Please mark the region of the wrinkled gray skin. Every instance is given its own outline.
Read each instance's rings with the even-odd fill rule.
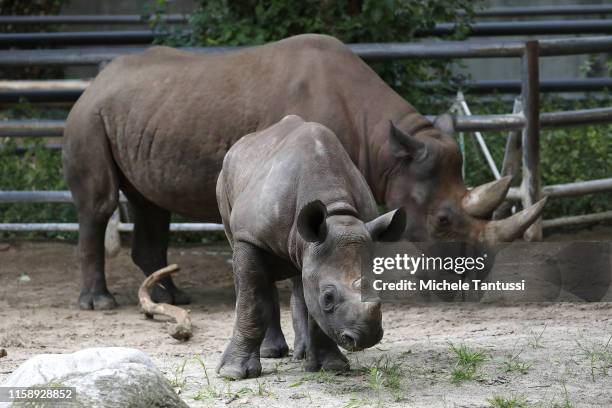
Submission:
[[[348,350],[358,350],[375,345],[382,337],[380,302],[361,302],[360,283],[362,262],[367,262],[373,240],[391,241],[402,237],[405,227],[405,215],[402,208],[378,217],[376,203],[367,184],[334,134],[327,128],[292,115],[267,129],[244,137],[229,150],[217,183],[217,199],[226,233],[234,251],[233,264],[237,296],[235,325],[232,338],[223,355],[217,371],[223,376],[234,379],[255,377],[261,374],[260,349],[267,327],[275,312],[274,281],[297,277],[303,284],[303,294],[293,298],[293,314],[302,316],[308,327],[302,334],[306,349],[306,370],[340,370],[348,368],[348,362],[335,343]]]
[[[267,128],[289,114],[298,114],[306,120],[321,123],[334,132],[370,187],[378,203],[394,208],[403,207],[407,213],[406,238],[416,241],[447,239],[481,239],[487,221],[471,216],[461,204],[467,192],[460,175],[461,155],[453,138],[437,129],[380,79],[365,63],[338,40],[322,35],[301,35],[263,46],[220,55],[198,55],[163,47],[155,47],[141,54],[120,57],[109,63],[78,100],[67,118],[63,149],[64,172],[79,214],[79,251],[83,283],[78,303],[82,309],[109,309],[117,304],[107,289],[104,272],[104,233],[107,222],[118,202],[118,194],[121,189],[129,200],[135,224],[132,258],[147,276],[167,264],[168,230],[171,212],[176,212],[200,221],[219,222],[220,218],[214,195],[215,183],[225,154],[234,143],[244,135]],[[277,319],[266,335],[261,355],[280,356],[288,350]],[[189,300],[168,277],[152,293],[154,301],[181,304]],[[303,355],[303,345],[297,342],[295,356]],[[295,321],[298,328],[306,324]]]

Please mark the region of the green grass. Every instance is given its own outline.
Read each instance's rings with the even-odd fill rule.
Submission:
[[[323,370],[319,370],[321,371],[306,374],[299,380],[289,385],[289,387],[297,387],[308,381],[313,381],[318,383],[322,383],[331,384],[335,382],[337,377],[336,373]]]
[[[605,343],[590,342],[584,341],[576,341],[578,347],[582,353],[585,359],[587,359],[590,365],[591,380],[595,383],[596,375],[598,372],[603,376],[607,376],[609,370],[612,365],[612,347],[611,349],[612,334]]]
[[[183,388],[186,383],[186,379],[184,375],[185,368],[188,360],[186,358],[182,363],[174,367],[173,376],[169,380],[170,385],[174,388]]]
[[[527,402],[525,398],[517,396],[508,397],[498,396],[494,396],[487,400],[489,407],[494,408],[522,408],[527,407]]]
[[[563,401],[560,403],[556,403],[556,402],[552,404],[552,408],[574,408],[575,406],[571,400],[570,400],[565,383],[564,381],[562,385],[563,385],[564,394]]]
[[[476,377],[479,366],[488,359],[483,352],[471,350],[468,346],[464,344],[457,346],[451,343],[450,346],[450,350],[454,353],[456,361],[455,366],[451,374],[451,378],[452,382],[457,383],[473,379]]]
[[[527,363],[518,359],[508,359],[502,362],[502,367],[504,371],[508,373],[512,372],[516,372],[522,374],[526,374],[532,366],[530,363]]]
[[[535,332],[532,330],[530,334],[530,339],[528,340],[528,344],[531,348],[535,349],[544,348],[543,344],[542,343],[542,338],[544,333],[546,329],[546,325],[544,325],[543,329],[539,332]]]
[[[533,365],[524,361],[520,357],[524,349],[522,349],[516,353],[508,355],[501,363],[501,367],[504,372],[509,373],[515,373],[526,374]]]
[[[193,358],[200,366],[202,369],[206,383],[192,398],[197,401],[208,399],[212,400],[219,399],[224,400],[227,405],[243,396],[250,394],[262,394],[261,386],[260,384],[260,389],[257,393],[248,387],[243,387],[237,390],[233,390],[231,383],[225,379],[222,386],[215,385],[211,380],[208,374],[205,362],[198,354]]]

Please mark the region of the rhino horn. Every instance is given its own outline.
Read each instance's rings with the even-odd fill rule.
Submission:
[[[499,242],[508,242],[520,237],[525,231],[540,215],[545,205],[547,199],[543,198],[532,206],[517,213],[505,219],[492,221],[487,222],[483,232],[483,238],[486,243],[491,244]]]
[[[462,206],[469,215],[480,218],[488,218],[494,210],[503,202],[510,187],[512,176],[505,176],[506,177],[475,187],[466,194],[462,201]]]

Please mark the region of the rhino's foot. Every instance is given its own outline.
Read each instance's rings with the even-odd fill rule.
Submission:
[[[151,296],[152,300],[157,303],[163,303],[177,305],[182,305],[189,304],[191,301],[190,297],[183,290],[176,288],[171,289],[173,290],[168,290],[158,285],[156,285],[153,289]]]
[[[350,365],[347,358],[341,352],[335,344],[334,346],[324,349],[307,352],[304,365],[304,369],[309,372],[319,371],[320,370],[341,372],[350,370]]]
[[[282,333],[277,333],[268,335],[268,332],[260,348],[260,356],[263,358],[281,358],[287,356],[289,349],[284,337]]]
[[[234,355],[230,352],[226,351],[223,356],[221,361],[217,369],[217,373],[223,378],[231,380],[237,380],[249,378],[255,378],[261,376],[262,369],[259,357],[255,353],[248,355],[244,355],[240,356]]]
[[[85,310],[108,310],[117,307],[117,304],[113,296],[106,290],[98,292],[92,292],[82,293],[79,298],[79,305],[80,309]]]
[[[296,338],[294,342],[294,349],[292,359],[295,361],[302,360],[305,358],[306,354],[306,346],[305,342]]]

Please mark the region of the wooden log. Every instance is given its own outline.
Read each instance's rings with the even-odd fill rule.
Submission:
[[[170,329],[170,335],[177,340],[186,341],[192,337],[192,324],[188,310],[173,305],[162,303],[157,303],[153,302],[149,294],[149,290],[162,278],[178,271],[179,269],[178,265],[172,264],[155,272],[146,278],[141,285],[138,294],[140,304],[145,314],[148,318],[152,318],[155,314],[167,316],[173,318],[177,324],[172,325]]]

